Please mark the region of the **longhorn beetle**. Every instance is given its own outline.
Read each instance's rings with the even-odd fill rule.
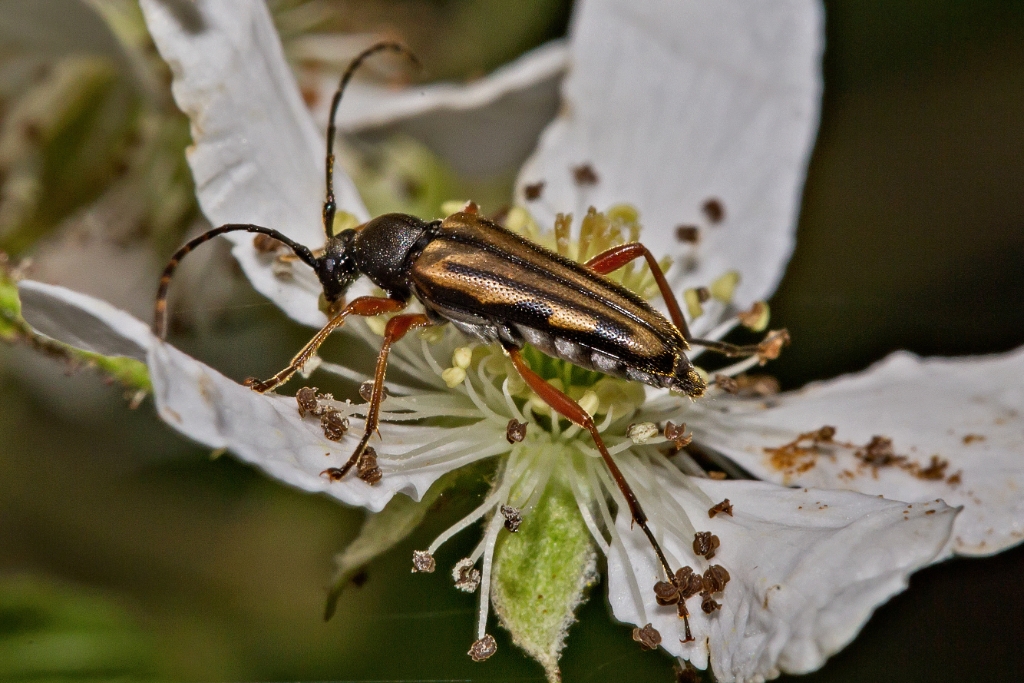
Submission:
[[[318,275],[327,303],[341,308],[284,369],[266,381],[246,380],[254,391],[265,393],[284,383],[312,357],[331,332],[341,326],[348,317],[397,313],[386,323],[362,437],[346,464],[330,472],[332,479],[340,479],[361,462],[372,434],[377,430],[389,350],[412,329],[449,322],[464,333],[486,343],[499,343],[526,384],[557,413],[589,432],[629,509],[632,519],[646,534],[670,583],[676,576],[649,526],[642,506],[603,442],[593,419],[578,403],[530,369],[520,353],[526,342],[544,353],[588,369],[700,397],[707,386],[685,354],[691,343],[731,356],[754,355],[757,346],[738,346],[692,337],[679,306],[655,258],[642,243],[630,243],[611,248],[582,265],[546,249],[468,210],[429,223],[414,216],[394,213],[380,216],[362,225],[334,234],[335,198],[333,190],[335,115],[348,82],[367,57],[386,50],[403,53],[416,62],[415,56],[399,43],[381,42],[359,54],[347,68],[332,99],[326,138],[326,193],[322,215],[327,241],[319,255],[274,229],[250,224],[229,224],[214,228],[186,243],[171,258],[162,275],[155,304],[154,331],[162,339],[166,331],[166,301],[169,284],[179,261],[197,246],[221,234],[238,231],[264,234],[281,241]],[[647,261],[669,313],[670,321],[639,296],[603,276],[642,256]],[[360,297],[343,306],[346,289],[364,274],[388,295],[384,297]],[[414,297],[426,313],[400,313]]]

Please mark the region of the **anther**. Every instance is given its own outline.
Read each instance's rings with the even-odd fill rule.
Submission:
[[[490,634],[485,634],[483,637],[474,642],[468,653],[474,662],[482,662],[488,659],[496,653],[497,649],[497,645],[495,640]]]
[[[348,430],[349,426],[349,421],[338,410],[331,408],[327,408],[323,413],[320,418],[322,428],[325,438],[332,441],[340,441]]]
[[[255,236],[253,240],[253,246],[258,253],[263,254],[268,254],[273,253],[287,246],[278,240],[268,235],[260,233]]]
[[[510,444],[521,443],[525,438],[528,424],[524,422],[520,422],[514,418],[513,418],[508,421],[506,432],[506,439]]]
[[[657,648],[662,641],[661,635],[650,622],[641,628],[639,627],[633,629],[632,634],[633,640],[640,644],[642,650],[653,650]]]
[[[681,449],[690,444],[692,440],[692,434],[686,433],[686,424],[684,423],[677,426],[673,422],[668,421],[664,429],[664,435],[666,439],[673,442],[677,449]]]
[[[767,328],[770,318],[770,310],[768,304],[763,301],[758,301],[753,304],[749,310],[739,313],[736,317],[742,325],[754,332],[762,332]]]
[[[710,532],[696,532],[692,546],[695,553],[708,559],[712,559],[717,549],[720,545],[720,541],[718,537]]]
[[[709,292],[713,298],[724,303],[731,303],[735,290],[740,281],[740,275],[737,271],[733,270],[727,272],[712,282],[709,288]]]
[[[383,475],[382,470],[378,467],[376,453],[372,447],[366,447],[358,462],[357,469],[357,476],[362,480],[371,485],[375,484],[381,480]]]
[[[713,224],[719,224],[725,217],[725,210],[724,206],[720,200],[712,197],[707,199],[704,203],[702,207],[703,212],[708,221]]]
[[[703,313],[703,302],[709,298],[709,295],[702,297],[702,293],[706,294],[708,290],[704,288],[695,289],[691,288],[683,291],[683,298],[687,308],[687,312],[691,320],[699,318]]]
[[[681,599],[679,588],[673,582],[667,581],[658,581],[654,586],[655,599],[658,604],[663,606],[675,604]]]
[[[586,163],[572,168],[573,177],[576,184],[581,186],[588,185],[594,185],[598,183],[599,179],[597,173],[589,163]]]
[[[518,530],[522,522],[522,515],[520,509],[507,505],[503,505],[499,508],[501,513],[505,519],[504,526],[509,532],[516,533]]]
[[[791,339],[789,333],[786,329],[772,331],[759,343],[757,353],[760,359],[762,365],[766,363],[770,360],[774,360],[778,358],[783,347],[789,345]]]
[[[656,425],[651,422],[629,424],[625,434],[636,444],[645,444],[653,438],[658,435],[659,431]]]
[[[714,518],[717,514],[722,513],[733,517],[733,507],[728,498],[708,509],[708,514],[709,518]]]
[[[715,385],[717,386],[727,393],[731,394],[735,394],[739,392],[739,383],[735,379],[723,374],[716,374],[714,378]]]
[[[715,601],[710,594],[704,594],[702,597],[701,607],[704,612],[709,615],[721,608],[721,604]]]
[[[676,572],[675,579],[675,583],[678,587],[681,600],[684,601],[695,595],[703,590],[703,581],[700,575],[695,573],[689,566],[683,566]]]
[[[699,242],[700,238],[699,227],[692,225],[681,225],[676,227],[675,236],[681,242],[695,244]]]
[[[722,592],[731,577],[728,571],[720,565],[711,565],[703,574],[704,591],[710,594]]]
[[[474,562],[469,558],[465,558],[455,563],[452,574],[456,589],[468,593],[472,593],[476,591],[479,586],[481,579],[481,574],[479,570],[474,567]]]
[[[298,405],[298,410],[300,417],[304,417],[308,414],[316,416],[321,414],[322,411],[320,407],[316,387],[302,387],[297,392],[295,397]]]
[[[413,564],[412,573],[433,573],[436,568],[436,563],[434,558],[430,552],[417,550],[413,552]]]

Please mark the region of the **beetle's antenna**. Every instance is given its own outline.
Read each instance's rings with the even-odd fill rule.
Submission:
[[[333,184],[333,176],[334,158],[333,148],[336,131],[335,117],[343,94],[354,73],[367,58],[379,52],[386,51],[394,51],[404,54],[418,67],[420,63],[417,57],[406,47],[400,43],[387,41],[376,43],[355,57],[342,76],[339,86],[333,97],[330,110],[327,132],[326,177],[326,193],[323,211],[324,228],[328,238],[334,237],[333,224],[336,208]]]
[[[153,332],[161,339],[165,338],[167,325],[166,316],[166,306],[169,286],[174,273],[182,258],[198,246],[222,234],[238,231],[243,231],[267,235],[287,245],[298,258],[315,269],[317,264],[315,256],[308,248],[295,242],[279,231],[251,224],[227,224],[208,231],[189,241],[174,253],[164,270],[159,283],[154,310]]]

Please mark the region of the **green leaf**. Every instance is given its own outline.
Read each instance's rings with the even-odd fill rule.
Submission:
[[[0,580],[0,680],[140,680],[152,678],[156,671],[152,637],[139,629],[122,609],[101,597],[28,577]]]
[[[514,642],[542,665],[550,681],[561,681],[558,662],[569,628],[575,620],[575,610],[584,601],[586,589],[597,580],[596,563],[597,553],[571,491],[564,482],[553,476],[536,507],[523,514],[523,520],[516,534],[506,534],[496,549],[492,601],[503,626],[511,633]]]
[[[335,556],[335,570],[325,608],[325,620],[329,620],[335,612],[338,599],[346,586],[369,562],[394,547],[408,536],[422,521],[430,508],[444,492],[455,485],[463,474],[457,470],[445,475],[435,482],[419,502],[401,494],[395,495],[379,513],[368,515],[357,537],[340,553]]]

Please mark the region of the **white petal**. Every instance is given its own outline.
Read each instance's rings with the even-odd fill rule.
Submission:
[[[174,73],[173,93],[179,106],[191,119],[193,144],[188,153],[201,209],[212,224],[253,223],[278,230],[315,250],[324,243],[321,213],[323,199],[325,142],[307,111],[286,61],[265,3],[246,0],[198,0],[189,4],[143,0],[141,5],[154,42]],[[233,252],[252,284],[298,322],[319,327],[326,319],[317,307],[318,288],[307,274],[293,281],[274,276],[270,259],[257,257],[249,233],[236,233],[228,236],[236,245]],[[349,178],[336,167],[335,182],[339,207],[364,220],[369,217]]]
[[[928,564],[940,552],[948,537],[957,511],[939,502],[910,505],[852,492],[785,488],[761,482],[701,480],[698,486],[716,503],[727,498],[733,503],[733,517],[720,514],[710,520],[705,509],[662,474],[655,481],[685,509],[698,531],[711,531],[721,539],[721,546],[710,563],[723,565],[732,576],[723,594],[716,596],[723,608],[709,616],[701,612],[699,596],[687,601],[695,643],[681,645],[682,625],[674,606],[657,606],[652,589],[660,574],[645,536],[636,529],[630,530],[629,515],[619,515],[616,522],[629,563],[625,567],[620,551],[609,555],[609,595],[615,617],[633,624],[653,623],[663,637],[663,647],[705,669],[709,658],[718,681],[762,681],[780,674],[812,671],[854,638],[876,607],[906,587],[909,573]],[[667,534],[664,550],[697,570],[690,539],[676,537],[648,509],[655,534]],[[640,587],[644,616],[640,617],[625,571],[633,572]]]
[[[912,502],[938,499],[965,507],[956,524],[950,550],[967,555],[988,555],[1024,540],[1024,384],[1024,348],[1007,354],[959,359],[923,359],[906,352],[895,353],[869,370],[778,396],[768,404],[723,402],[717,407],[733,410],[691,423],[697,440],[730,456],[758,477],[791,484],[850,489]],[[892,439],[895,452],[926,468],[934,455],[949,462],[938,479],[925,479],[897,466],[871,468],[854,456],[856,449],[837,447],[829,456],[811,456],[803,467],[780,467],[764,449],[778,447],[807,432],[827,425],[837,427],[836,441],[865,446],[875,434]]]
[[[637,2],[633,0],[592,0],[579,6],[572,28],[572,63],[563,87],[562,113],[543,135],[538,150],[519,175],[519,198],[544,225],[551,226],[555,212],[573,212],[579,217],[589,204],[601,209],[620,201],[637,205],[646,229],[642,237],[656,255],[674,254],[679,262],[690,251],[674,239],[674,227],[682,223],[703,226],[695,269],[684,276],[679,267],[672,275],[677,283],[706,285],[727,270],[737,269],[744,277],[735,295],[741,306],[772,293],[790,256],[805,171],[818,120],[821,87],[820,61],[823,45],[823,17],[819,0],[794,0],[750,3],[742,0]],[[719,226],[709,226],[701,208],[708,198],[720,199],[726,216]],[[589,162],[599,178],[595,186],[576,186],[570,168]],[[545,181],[542,198],[533,202],[522,200],[523,185]]]
[[[326,468],[339,466],[347,460],[362,431],[362,421],[354,418],[348,434],[339,442],[327,441],[317,419],[300,417],[293,397],[256,393],[155,338],[141,321],[99,300],[59,287],[24,280],[19,286],[26,321],[55,339],[100,353],[125,355],[148,360],[158,412],[171,426],[191,438],[213,448],[225,448],[279,480],[307,491],[323,492],[349,504],[379,511],[397,491],[418,499],[436,479],[457,466],[509,450],[503,431],[487,423],[454,429],[388,424],[381,425],[382,440],[371,439],[385,477],[373,487],[350,475],[340,482],[330,482],[319,474]],[[406,460],[425,451],[430,455],[410,465]]]
[[[424,142],[461,172],[468,175],[490,175],[518,167],[534,148],[539,133],[555,114],[559,102],[558,88],[568,60],[568,49],[564,41],[551,41],[527,53],[483,78],[466,84],[442,83],[411,87],[400,91],[356,80],[350,84],[338,114],[338,128],[348,131],[385,127],[411,134]],[[337,85],[337,76],[325,75],[320,80],[320,98],[313,114],[321,127],[326,129],[330,100]]]
[[[75,347],[108,356],[124,356],[145,362],[152,337],[149,327],[129,314],[103,301],[63,287],[23,279],[18,285],[23,317],[36,331]]]

